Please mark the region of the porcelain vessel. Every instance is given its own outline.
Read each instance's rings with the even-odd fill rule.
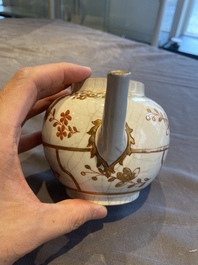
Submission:
[[[116,205],[130,202],[138,198],[140,191],[152,182],[157,175],[165,159],[169,145],[169,125],[167,116],[164,110],[156,103],[144,95],[144,86],[142,83],[130,80],[130,73],[123,71],[111,71],[106,78],[88,78],[83,83],[73,84],[71,95],[60,98],[53,103],[47,111],[45,116],[42,135],[45,154],[51,168],[58,179],[65,185],[68,195],[73,198],[80,198],[106,205]]]

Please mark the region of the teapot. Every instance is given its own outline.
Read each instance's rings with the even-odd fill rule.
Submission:
[[[47,109],[44,119],[42,133],[42,138],[45,156],[54,174],[66,188],[67,194],[72,198],[79,198],[105,205],[117,205],[131,202],[138,198],[141,190],[147,186],[154,180],[165,160],[169,146],[170,133],[168,119],[166,114],[162,107],[152,100],[146,97],[144,91],[144,84],[140,82],[131,80],[131,76],[130,72],[119,70],[108,72],[107,78],[89,78],[80,83],[72,84],[71,94],[58,99]]]

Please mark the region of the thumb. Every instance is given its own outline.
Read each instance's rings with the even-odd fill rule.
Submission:
[[[107,214],[107,210],[104,206],[78,199],[74,199],[70,200],[66,200],[55,204],[45,204],[44,216],[43,223],[43,238],[44,242],[43,243],[52,239],[59,236],[72,231],[76,229],[86,222],[92,220],[104,218]]]
[[[14,227],[12,219],[3,214],[3,225],[4,225],[8,222],[8,228],[5,234],[3,249],[0,249],[0,253],[5,254],[5,257],[11,262],[15,261],[19,258],[30,252],[44,243],[50,240],[76,229],[87,221],[97,219],[104,218],[108,212],[104,206],[98,205],[87,201],[77,199],[67,200],[54,204],[35,202],[29,201],[24,213],[24,208],[20,206],[15,212],[12,205],[12,211],[15,215],[16,221]],[[5,226],[3,226],[0,233],[1,234]],[[0,254],[0,263],[2,258]],[[11,237],[13,240],[9,241]],[[11,220],[11,225],[9,225]],[[1,243],[0,247],[2,247]]]

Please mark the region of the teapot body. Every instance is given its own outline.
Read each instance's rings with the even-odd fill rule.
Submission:
[[[44,150],[48,162],[56,177],[65,185],[68,195],[73,198],[79,198],[88,200],[105,205],[115,205],[127,203],[136,199],[139,195],[140,190],[149,185],[157,175],[165,159],[169,145],[169,128],[168,119],[164,110],[155,102],[145,97],[144,92],[144,85],[138,82],[130,81],[127,103],[127,111],[124,131],[124,135],[126,142],[126,146],[123,152],[116,160],[109,163],[101,155],[97,146],[101,144],[98,140],[98,134],[101,127],[106,91],[107,78],[89,78],[83,84],[81,90],[68,96],[60,98],[53,103],[46,112],[42,134]],[[121,109],[122,101],[121,103],[116,107]]]

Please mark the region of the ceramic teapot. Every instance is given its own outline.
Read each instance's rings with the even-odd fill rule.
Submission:
[[[164,110],[155,102],[145,97],[143,84],[130,79],[130,73],[123,71],[113,71],[107,74],[107,78],[88,78],[83,82],[72,85],[72,92],[69,96],[61,97],[52,104],[47,111],[44,120],[42,135],[44,150],[48,162],[56,177],[65,185],[67,193],[71,198],[79,198],[84,199],[105,205],[116,205],[130,202],[138,198],[140,191],[152,182],[158,173],[165,159],[169,145],[169,125],[167,116]]]

